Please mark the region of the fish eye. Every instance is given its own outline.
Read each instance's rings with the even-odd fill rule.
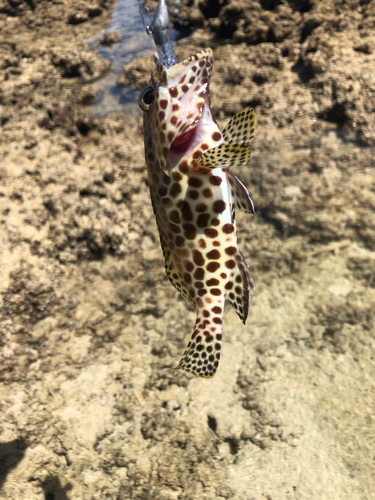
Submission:
[[[154,99],[154,95],[155,93],[153,88],[151,87],[147,87],[142,93],[139,99],[139,105],[144,112],[148,112],[149,108],[152,103]]]

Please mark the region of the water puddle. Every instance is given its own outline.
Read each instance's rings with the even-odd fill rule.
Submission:
[[[139,91],[126,87],[120,87],[117,83],[118,76],[122,73],[124,65],[136,59],[156,50],[151,36],[147,35],[143,26],[141,16],[139,10],[139,5],[137,0],[119,0],[113,10],[111,23],[100,33],[94,38],[87,41],[88,45],[92,46],[100,40],[106,32],[115,32],[120,34],[122,38],[121,42],[110,47],[99,45],[97,49],[101,57],[110,60],[112,65],[112,74],[95,83],[100,89],[97,100],[93,108],[93,114],[98,117],[106,117],[110,112],[139,113],[138,103],[137,105]],[[172,30],[172,39],[176,40],[178,31]]]

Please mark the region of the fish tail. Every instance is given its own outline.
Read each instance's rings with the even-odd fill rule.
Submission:
[[[223,327],[222,322],[224,307],[224,299],[218,301],[216,297],[212,302],[209,308],[203,309],[201,308],[197,309],[197,317],[193,333],[186,349],[178,365],[173,371],[179,369],[189,372],[199,377],[209,378],[215,375],[219,364],[221,350],[222,332]]]

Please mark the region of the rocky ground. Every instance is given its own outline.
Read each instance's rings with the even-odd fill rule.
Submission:
[[[238,214],[239,243],[248,261],[257,286],[246,328],[228,306],[225,315],[223,357],[217,376],[210,380],[195,379],[184,373],[171,373],[186,345],[195,316],[164,277],[163,261],[149,197],[143,155],[141,116],[113,114],[104,119],[93,118],[90,109],[97,91],[95,81],[111,69],[85,42],[108,23],[113,2],[93,2],[0,0],[0,425],[0,498],[16,500],[149,500],[223,500],[367,500],[375,497],[375,155],[374,1],[306,1],[181,0],[179,16],[191,44],[177,48],[179,56],[192,53],[197,45],[214,46],[215,65],[211,91],[213,108],[222,126],[237,111],[252,104],[259,122],[250,165],[237,173],[250,190],[257,212],[256,218]],[[120,83],[139,86],[148,79],[151,61],[145,58],[126,67]]]

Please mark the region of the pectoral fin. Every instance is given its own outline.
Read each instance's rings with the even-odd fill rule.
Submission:
[[[256,128],[254,112],[252,108],[240,112],[232,118],[224,129],[223,134],[224,142],[228,144],[235,145],[245,146],[250,144],[253,138],[255,129]]]
[[[249,162],[251,151],[250,146],[241,146],[223,143],[216,147],[207,151],[198,158],[197,161],[201,166],[208,168],[227,168],[245,166]]]

